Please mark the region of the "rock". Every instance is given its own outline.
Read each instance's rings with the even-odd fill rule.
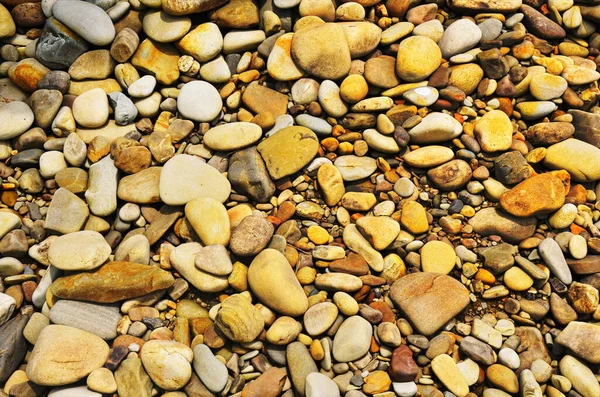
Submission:
[[[90,167],[89,173],[88,188],[85,193],[85,197],[91,213],[97,216],[107,216],[113,213],[117,207],[117,196],[118,170],[114,164],[114,161],[108,156]]]
[[[385,250],[396,238],[400,231],[400,227],[399,223],[390,217],[384,216],[366,216],[358,219],[356,223],[357,228],[369,242],[371,246],[377,250]],[[351,244],[345,242],[349,249]]]
[[[448,59],[454,55],[467,51],[473,47],[480,41],[482,33],[478,26],[469,19],[459,19],[451,24],[445,31],[441,39],[438,44],[444,59]]]
[[[432,370],[448,390],[458,397],[465,397],[469,392],[469,387],[459,370],[454,360],[448,354],[441,354],[433,359],[431,363]]]
[[[325,332],[333,324],[337,317],[338,313],[338,309],[336,305],[330,302],[321,302],[309,308],[305,313],[303,319],[304,327],[307,333],[312,336],[316,336]]]
[[[0,38],[7,38],[13,36],[16,32],[16,28],[15,23],[10,13],[4,6],[5,5],[0,5],[0,22],[2,22],[0,32]]]
[[[201,270],[216,275],[224,276],[228,275],[233,271],[233,267],[226,248],[221,245],[210,245],[203,248],[195,257],[195,265]]]
[[[447,274],[451,272],[455,265],[456,261],[456,255],[453,248],[449,244],[439,241],[430,241],[423,246],[420,253],[421,255],[421,266],[424,272]]]
[[[21,218],[16,214],[12,212],[6,211],[0,211],[0,238],[3,238],[6,234],[15,229],[20,227],[22,225]]]
[[[256,339],[263,329],[264,325],[263,319],[259,311],[254,307],[248,299],[240,295],[234,295],[222,302],[216,317],[215,322],[216,326],[230,339],[235,342],[247,343]]]
[[[45,228],[59,233],[66,234],[78,231],[82,228],[89,215],[89,210],[86,204],[74,194],[68,190],[60,187],[55,193],[50,204],[45,221]]]
[[[368,22],[356,21],[358,22],[340,22],[335,24],[343,28],[350,51],[351,58],[360,58],[372,52],[379,44],[381,37],[382,31],[376,24]]]
[[[253,256],[258,254],[266,247],[274,233],[274,226],[267,220],[261,216],[246,216],[241,221],[232,234],[229,246],[230,250],[235,254],[241,256]]]
[[[58,324],[80,329],[98,336],[105,340],[111,340],[117,337],[117,325],[121,318],[118,307],[66,300],[58,300],[50,310],[49,317],[53,324]]]
[[[248,85],[242,96],[242,101],[250,110],[256,114],[270,112],[273,116],[278,117],[286,114],[288,101],[287,96],[277,91],[257,83],[253,83]]]
[[[432,181],[434,185],[438,187],[440,190],[447,191],[457,190],[466,184],[471,179],[472,175],[471,168],[468,163],[463,160],[456,159],[429,170],[427,174],[428,179]]]
[[[317,179],[319,183],[319,186],[324,196],[324,199],[327,205],[333,206],[339,202],[345,193],[345,189],[342,175],[338,168],[331,164],[323,164],[319,169],[317,173]]]
[[[194,357],[193,364],[194,370],[206,387],[211,391],[215,393],[221,392],[224,388],[228,380],[228,371],[226,366],[216,358],[208,346],[200,344],[193,348]]]
[[[489,12],[511,13],[517,11],[522,4],[522,0],[509,0],[505,1],[487,0],[450,0],[449,5],[454,8],[466,11]]]
[[[460,283],[448,276],[431,273],[413,273],[405,276],[397,280],[392,286],[390,296],[394,302],[407,317],[419,332],[427,336],[434,333],[464,309],[470,301],[468,291]],[[445,298],[450,293],[455,298],[450,301]]]
[[[305,389],[306,397],[340,397],[340,392],[338,386],[335,382],[326,376],[322,374],[317,372],[309,373],[306,379],[306,384]]]
[[[275,397],[280,394],[287,379],[287,374],[285,370],[275,367],[271,367],[264,372],[255,380],[245,385],[242,391],[243,397],[256,397],[260,396],[269,397]]]
[[[196,198],[203,197],[209,197],[223,203],[229,196],[231,190],[229,181],[216,169],[208,165],[199,158],[194,156],[185,155],[177,155],[167,161],[162,169],[159,186],[160,196],[161,200],[167,204],[172,205],[182,205]]]
[[[113,40],[115,36],[115,30],[111,20],[104,10],[93,4],[85,2],[72,2],[62,3],[56,2],[52,7],[52,15],[58,20],[93,45],[102,46],[110,44]]]
[[[53,266],[59,269],[73,271],[91,270],[96,268],[103,264],[108,258],[112,250],[110,246],[99,232],[92,231],[81,231],[64,235],[59,237],[52,242],[48,251],[48,259]]]
[[[49,325],[42,330],[33,350],[26,369],[27,377],[33,382],[39,385],[50,386],[58,386],[73,383],[87,376],[94,370],[103,366],[109,356],[109,347],[100,337],[85,331],[62,325]]]
[[[0,140],[8,140],[19,136],[29,129],[33,123],[34,119],[34,115],[30,107],[26,103],[18,101],[14,101],[3,105],[0,109],[0,119],[5,120],[0,127]]]
[[[275,134],[262,141],[257,148],[265,162],[270,175],[274,179],[279,179],[297,172],[310,162],[317,153],[319,147],[317,137],[312,131],[304,127],[288,127],[279,131]]]
[[[29,316],[23,315],[18,315],[0,326],[0,348],[4,352],[0,358],[0,381],[4,383],[11,375],[14,371],[18,369],[27,352],[27,342],[23,336],[23,332],[29,319]]]
[[[395,382],[412,382],[418,374],[419,368],[413,357],[413,353],[407,345],[401,345],[393,351],[390,366],[390,373],[391,379]]]
[[[416,82],[423,81],[441,66],[442,54],[436,42],[429,38],[424,36],[412,36],[401,41],[398,47],[398,54],[396,62],[396,71],[398,75],[402,80],[410,82]]]
[[[334,165],[340,172],[344,181],[354,181],[366,178],[372,174],[377,169],[377,165],[375,159],[367,157],[360,157],[352,155],[347,155],[345,156],[340,156],[335,160]]]
[[[529,30],[533,32],[537,36],[544,39],[561,39],[565,37],[566,33],[562,27],[529,5],[524,4],[519,8],[524,15],[526,24]]]
[[[561,249],[557,242],[551,238],[547,238],[542,241],[538,247],[538,250],[540,255],[552,273],[565,284],[569,285],[572,281],[572,276]]]
[[[443,142],[453,139],[462,133],[462,125],[456,120],[447,114],[436,112],[432,112],[423,118],[423,120],[416,126],[410,129],[409,132],[411,143],[418,144],[426,144]]]
[[[600,116],[594,113],[590,113],[575,109],[572,109],[567,112],[573,116],[572,126],[575,133],[574,138],[581,140],[597,147],[600,147],[600,130],[598,126],[600,122]]]
[[[561,374],[567,378],[571,382],[574,389],[582,395],[586,396],[589,395],[591,396],[600,394],[600,386],[593,373],[588,367],[570,355],[566,355],[559,361],[559,367]]]
[[[192,369],[190,364],[194,358],[192,350],[186,345],[174,341],[162,340],[151,340],[144,343],[141,350],[140,357],[147,373],[155,384],[165,390],[177,390],[183,388],[188,382],[192,374]]]
[[[570,123],[564,122],[550,122],[546,123],[539,123],[532,126],[524,133],[528,141],[537,146],[538,145],[542,146],[551,145],[565,140],[569,138],[574,134],[575,130],[574,126]]]
[[[520,217],[527,217],[547,214],[558,210],[564,203],[564,196],[565,192],[563,184],[561,180],[550,173],[544,173],[527,179],[505,193],[500,198],[500,203],[505,211],[512,215]]]
[[[105,368],[100,368],[93,371],[87,378],[86,383],[89,389],[101,393],[113,393],[117,392],[117,385],[113,373],[109,369]]]
[[[91,272],[72,275],[60,278],[51,285],[50,289],[55,296],[63,299],[82,300],[104,303],[110,303],[141,296],[157,290],[168,288],[173,284],[174,280],[170,273],[156,267],[127,262],[110,262]]]
[[[344,30],[339,24],[329,23],[320,26],[302,29],[294,33],[291,46],[291,53],[296,64],[303,70],[313,76],[324,79],[337,80],[347,75],[350,71],[351,55],[350,51]]]
[[[475,133],[481,146],[484,151],[489,152],[504,151],[510,148],[512,141],[512,136],[513,128],[509,118],[505,113],[499,110],[492,110],[479,119],[475,125]]]
[[[360,359],[368,352],[371,341],[372,333],[371,325],[363,318],[359,316],[351,316],[343,322],[334,337],[332,352],[336,361],[341,362],[348,362]]]
[[[304,314],[308,307],[308,301],[305,294],[287,260],[280,252],[273,249],[265,249],[253,260],[248,270],[248,282],[252,291],[263,304],[276,311],[284,315],[288,315],[294,317]]]
[[[199,25],[188,33],[180,40],[177,43],[177,47],[183,52],[193,57],[199,62],[206,62],[216,57],[221,52],[223,45],[223,37],[217,25],[211,22],[207,22]]]
[[[159,186],[160,176],[162,168],[160,167],[151,167],[133,174],[124,177],[119,180],[117,192],[118,198],[130,203],[147,204],[155,203],[160,201]]]
[[[227,288],[229,284],[226,277],[213,275],[198,269],[195,265],[195,256],[202,250],[202,246],[198,243],[186,243],[178,246],[171,252],[170,259],[172,265],[182,277],[202,292],[220,292]]]
[[[302,77],[304,73],[297,68],[292,58],[291,51],[291,45],[294,34],[292,33],[286,33],[277,38],[267,60],[267,69],[272,78],[282,81],[290,81],[297,80]]]
[[[40,63],[34,58],[26,58],[14,64],[8,69],[8,76],[14,84],[23,90],[30,93],[36,90],[40,82],[50,70]]]
[[[600,341],[600,329],[597,325],[583,322],[573,321],[567,325],[567,327],[557,336],[556,341],[567,348],[577,356],[593,364],[598,364],[600,361],[600,356],[597,348]]]
[[[234,123],[223,124],[212,128],[204,134],[203,144],[209,148],[218,151],[231,151],[240,149],[252,145],[262,137],[262,129],[256,124],[245,122],[236,122]]]
[[[16,300],[11,296],[0,292],[0,325],[5,323],[9,320],[13,313],[16,305]]]
[[[150,39],[145,39],[139,46],[131,59],[131,63],[136,67],[155,76],[159,83],[168,86],[178,80],[180,74],[178,66],[179,54],[177,50],[171,44],[154,42]],[[207,108],[212,110],[212,106]],[[197,110],[201,112],[202,108]]]
[[[421,204],[415,201],[407,201],[402,209],[401,225],[405,228],[410,232],[414,234],[420,234],[425,233],[429,229],[429,225],[427,219],[426,211]]]
[[[151,397],[151,394],[153,385],[151,380],[147,373],[144,370],[141,359],[132,355],[123,361],[115,373],[115,380],[117,384],[117,389],[119,396],[128,397],[132,397],[136,396],[143,397]]]
[[[582,182],[595,181],[600,179],[600,169],[595,166],[595,161],[600,155],[600,148],[599,148],[577,139],[569,139],[555,144],[548,148],[544,160],[544,165],[552,169],[563,169],[569,172],[571,176],[575,181]]]
[[[205,245],[212,245],[217,244],[226,246],[229,242],[230,236],[230,223],[227,211],[221,203],[213,198],[209,197],[199,197],[188,202],[185,207],[186,218]]]
[[[495,208],[485,208],[476,213],[474,217],[469,220],[469,224],[473,227],[475,232],[485,236],[488,236],[493,234],[501,236],[504,240],[510,243],[518,243],[523,240],[532,236],[535,230],[536,223],[535,218],[530,217],[524,218],[517,218],[509,214],[507,214]]]
[[[405,163],[413,167],[422,168],[431,168],[445,163],[454,157],[454,153],[451,149],[444,146],[431,145],[425,147],[419,148],[404,155]]]
[[[222,105],[222,101],[217,90],[209,83],[201,81],[194,81],[185,84],[182,88],[177,99],[177,108],[181,115],[187,119],[199,122],[207,122],[211,121],[217,117],[221,111]]]
[[[317,373],[318,369],[307,348],[300,342],[293,342],[286,347],[286,359],[291,381],[296,391],[301,395],[305,395],[305,389],[307,376],[311,373]]]

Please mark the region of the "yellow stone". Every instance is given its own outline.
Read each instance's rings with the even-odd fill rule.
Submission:
[[[533,284],[533,279],[521,269],[515,266],[514,266],[507,270],[504,274],[503,279],[504,283],[510,290],[517,291],[525,291],[529,289]]]
[[[427,216],[425,210],[421,204],[415,201],[409,201],[404,204],[402,209],[401,222],[401,226],[413,234],[421,234],[427,232],[429,225],[427,220]]]
[[[456,255],[454,249],[448,244],[441,241],[430,241],[421,248],[421,267],[424,272],[429,272],[445,274],[449,274],[455,266],[456,260]]]

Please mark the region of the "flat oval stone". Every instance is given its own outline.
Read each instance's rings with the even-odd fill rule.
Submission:
[[[203,139],[203,144],[211,149],[221,151],[231,151],[240,149],[251,145],[259,140],[262,135],[262,129],[257,124],[246,122],[234,122],[216,126],[207,131]]]
[[[150,340],[143,344],[140,354],[140,357],[147,373],[158,387],[167,390],[178,390],[187,384],[192,375],[191,363],[193,359],[193,352],[188,346],[174,341],[164,340]]]
[[[34,115],[30,107],[26,103],[19,101],[14,101],[3,105],[0,109],[0,119],[4,120],[0,126],[0,141],[14,138],[22,134],[30,128],[34,120]]]
[[[224,388],[228,379],[228,371],[226,366],[216,358],[208,346],[200,344],[193,348],[194,357],[193,364],[194,370],[198,375],[205,386],[211,391],[215,393],[221,392]]]
[[[112,250],[110,246],[99,232],[92,231],[81,231],[63,235],[52,241],[48,251],[48,258],[51,264],[55,267],[62,270],[75,271],[91,270],[96,268],[103,264],[109,257]]]
[[[420,144],[444,142],[455,138],[461,134],[462,130],[462,125],[452,117],[444,113],[434,112],[424,117],[422,121],[408,131],[411,139],[411,143]]]
[[[472,173],[471,169],[468,163],[463,160],[456,159],[448,162],[442,165],[432,169],[427,172],[427,176],[436,186],[442,190],[447,191],[457,190],[466,184],[471,179]]]
[[[50,321],[55,324],[65,325],[83,330],[89,332],[98,336],[105,340],[111,340],[117,337],[117,325],[121,318],[120,310],[117,306],[102,305],[85,302],[81,302],[69,300],[59,300],[51,309],[49,315]]]
[[[185,16],[176,16],[170,15],[161,10],[150,10],[145,15],[143,19],[143,30],[153,40],[164,43],[171,42],[181,39],[190,29],[192,24],[190,18]]]
[[[324,333],[334,322],[338,314],[338,308],[334,303],[328,302],[321,302],[309,308],[304,315],[303,321],[304,323],[304,327],[309,335],[314,336]]]
[[[454,152],[449,147],[432,145],[430,146],[426,146],[412,151],[404,155],[405,164],[406,163],[411,166],[421,168],[428,168],[437,166],[446,163],[454,158]]]
[[[181,205],[199,197],[210,197],[220,202],[225,202],[229,196],[231,189],[229,181],[216,169],[208,165],[198,157],[183,154],[175,156],[165,163],[160,176],[159,189],[161,200],[167,204],[174,205]]]
[[[340,172],[344,181],[353,181],[363,179],[369,177],[377,168],[376,160],[370,157],[361,157],[353,155],[347,155],[343,156],[340,156],[335,160],[334,165]]]
[[[177,108],[183,117],[198,122],[209,122],[217,117],[221,110],[222,104],[222,100],[218,92],[214,86],[204,81],[193,81],[185,84],[181,89],[177,101]]]
[[[571,138],[553,145],[548,148],[544,161],[544,165],[553,169],[563,169],[569,172],[573,179],[580,182],[584,182],[600,180],[600,167],[596,166],[600,156],[600,148],[594,146],[586,142]]]
[[[53,16],[87,41],[92,44],[99,46],[104,46],[110,44],[115,37],[115,29],[111,20],[107,13],[99,7],[91,3],[78,1],[57,1],[52,7],[52,12]]]
[[[372,328],[370,322],[359,316],[353,316],[348,318],[342,323],[334,337],[332,352],[336,361],[341,362],[347,362],[354,361],[363,357],[368,352],[372,336]]]

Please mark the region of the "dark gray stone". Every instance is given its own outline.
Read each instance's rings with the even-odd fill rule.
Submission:
[[[11,166],[15,167],[19,167],[23,169],[27,168],[38,167],[39,165],[39,160],[41,156],[45,151],[41,149],[29,149],[18,153],[11,159]]]
[[[234,189],[238,192],[245,195],[258,202],[267,202],[274,192],[276,188],[267,171],[266,167],[262,158],[255,147],[251,147],[237,152],[231,156],[229,166],[228,177]]]
[[[23,315],[18,315],[0,327],[0,352],[3,352],[0,355],[0,384],[3,384],[19,366],[24,358],[27,351],[27,343],[23,335],[23,331],[29,319],[29,316]]]
[[[41,63],[50,68],[55,69],[67,69],[80,55],[89,50],[88,43],[64,25],[54,18],[49,18],[46,22],[36,48],[36,57]]]

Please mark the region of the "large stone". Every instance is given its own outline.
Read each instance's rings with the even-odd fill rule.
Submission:
[[[207,164],[198,157],[182,154],[184,155],[176,155],[167,162],[162,169],[159,188],[161,200],[167,204],[172,205],[181,205],[199,197],[210,197],[220,202],[224,202],[229,196],[231,189],[229,181],[216,169]]]
[[[394,302],[421,334],[428,336],[433,334],[463,310],[470,302],[468,290],[458,281],[449,276],[432,273],[413,273],[399,279],[392,285],[390,296]],[[454,299],[446,299],[451,295]]]
[[[104,263],[108,258],[112,250],[110,246],[99,232],[91,231],[81,231],[63,235],[52,241],[48,253],[48,258],[51,264],[58,269],[72,271],[82,271],[95,269]]]
[[[65,234],[80,231],[89,215],[89,209],[85,202],[70,191],[64,188],[59,188],[55,193],[50,204],[45,221],[45,228],[54,232]]]
[[[165,390],[177,390],[182,388],[187,384],[191,377],[192,371],[191,363],[193,359],[193,351],[186,345],[175,341],[165,340],[151,340],[144,343],[140,353],[140,357],[146,371],[155,384],[159,387]]]
[[[455,55],[459,54],[468,50],[475,46],[480,40],[482,36],[482,33],[478,26],[470,19],[465,18],[463,19],[459,19],[448,26],[438,44],[441,50],[442,55],[446,60]]]
[[[251,290],[262,303],[281,314],[295,317],[304,314],[308,307],[308,300],[286,257],[278,251],[271,249],[265,249],[253,260],[248,270],[248,282]]]
[[[318,369],[308,349],[300,342],[296,341],[288,345],[285,352],[286,356],[287,365],[289,369],[290,379],[295,389],[299,395],[305,395],[306,378],[311,373],[318,372]]]
[[[202,251],[202,246],[198,243],[186,243],[178,246],[173,250],[170,256],[170,260],[172,265],[182,277],[202,292],[212,293],[219,292],[227,288],[229,285],[227,277],[214,275],[199,269],[195,266],[195,256]]]
[[[600,167],[598,160],[600,157],[600,148],[583,141],[577,139],[571,138],[553,145],[548,148],[544,160],[544,165],[553,169],[563,169],[569,172],[571,176],[575,181],[584,182],[596,181],[600,179]]]
[[[198,122],[209,122],[216,118],[221,111],[222,101],[216,88],[210,84],[204,81],[194,81],[186,84],[182,87],[177,100],[177,108],[183,117]]]
[[[0,38],[7,38],[15,35],[16,31],[16,26],[14,21],[9,11],[5,7],[4,5],[0,5],[0,23],[1,21],[0,30]]]
[[[297,65],[303,70],[311,75],[324,79],[337,80],[345,76],[349,73],[351,64],[351,56],[350,51],[344,30],[340,25],[333,23],[328,23],[315,27],[308,27],[295,32],[292,41],[291,53]]]
[[[544,173],[527,179],[505,193],[500,198],[500,203],[503,209],[510,214],[519,217],[528,217],[548,214],[557,210],[564,204],[565,196],[565,189],[561,180],[550,173]]]
[[[507,242],[516,244],[534,235],[537,222],[534,217],[518,218],[501,211],[495,208],[486,208],[477,212],[474,217],[469,220],[469,224],[473,227],[474,231],[484,236],[495,235],[499,235]]]
[[[294,126],[284,128],[261,142],[257,148],[265,162],[270,175],[274,179],[279,179],[299,171],[313,159],[317,153],[319,148],[319,144],[316,134],[306,127]]]
[[[398,47],[398,54],[396,62],[396,71],[402,80],[410,82],[418,82],[424,80],[441,66],[442,54],[436,42],[429,38],[424,36],[412,36],[401,41]]]
[[[600,114],[583,111],[575,109],[572,109],[567,112],[573,116],[573,121],[572,123],[575,128],[574,138],[584,141],[600,148]]]
[[[287,96],[270,88],[257,83],[253,83],[247,86],[242,96],[243,103],[255,114],[269,112],[276,117],[286,114],[287,110],[288,99]]]
[[[174,282],[173,276],[169,273],[154,266],[150,266],[129,262],[111,262],[91,272],[72,275],[60,278],[51,285],[50,290],[55,296],[65,299],[80,300],[105,303],[110,303],[141,296],[152,292],[170,287]]]
[[[218,360],[207,345],[200,344],[193,348],[194,357],[193,364],[194,370],[206,387],[211,391],[215,393],[218,393],[222,391],[226,385],[228,378],[228,369],[222,362]]]
[[[255,146],[249,148],[237,151],[229,158],[228,178],[234,190],[240,193],[248,196],[253,200],[263,203],[267,202],[275,192],[275,186],[269,175],[264,162],[257,150]]]
[[[38,338],[28,363],[26,371],[28,378],[33,382],[39,385],[50,386],[58,386],[73,383],[87,376],[94,370],[103,366],[109,356],[109,347],[104,340],[94,334],[71,327],[62,325],[49,325],[43,329]]]
[[[172,84],[178,80],[180,74],[178,65],[179,53],[175,47],[167,43],[161,43],[155,42],[150,39],[145,39],[139,46],[132,58],[131,63],[136,67],[155,76],[158,82],[167,86]]]
[[[556,342],[566,347],[577,356],[592,364],[600,364],[600,325],[589,323],[576,321],[572,321],[567,326],[556,338]]]
[[[115,380],[117,384],[118,395],[121,397],[151,397],[152,393],[153,384],[150,378],[144,369],[141,359],[136,356],[130,356],[125,360],[123,361],[115,373]]]
[[[546,238],[539,244],[538,248],[539,254],[552,273],[564,283],[568,285],[572,283],[572,275],[560,246],[553,238]]]
[[[256,124],[248,122],[234,122],[232,123],[222,124],[212,128],[206,132],[203,138],[203,144],[210,149],[217,151],[231,151],[238,150],[251,145],[258,141],[262,135],[262,129]]]
[[[595,396],[600,395],[600,385],[594,374],[590,368],[575,358],[569,355],[566,355],[560,360],[559,365],[560,373],[570,381],[574,389],[582,396]]]
[[[53,16],[87,41],[93,45],[102,46],[110,44],[115,36],[115,28],[108,14],[101,8],[91,3],[78,1],[65,1],[53,3],[52,12]]]
[[[524,16],[526,27],[535,35],[543,39],[552,39],[552,40],[565,38],[566,34],[565,30],[558,24],[547,17],[532,7],[526,4],[523,4],[520,9]]]
[[[0,119],[4,120],[0,127],[0,140],[8,140],[19,136],[29,129],[33,123],[34,119],[34,114],[29,106],[24,102],[18,101],[14,101],[3,105],[0,109]]]
[[[230,235],[230,222],[226,208],[218,201],[210,197],[199,197],[187,203],[185,207],[186,218],[200,238],[204,245],[212,245],[217,244],[225,246],[229,243]]]
[[[130,203],[145,204],[152,204],[160,201],[159,184],[162,167],[151,167],[134,174],[123,177],[119,181],[117,192],[118,198]]]
[[[462,130],[462,125],[455,119],[447,114],[438,112],[433,112],[425,116],[419,124],[409,130],[410,142],[416,144],[424,144],[437,143],[451,140],[461,134]]]
[[[121,316],[118,306],[103,305],[69,300],[59,300],[51,309],[49,313],[49,317],[53,324],[58,324],[77,328],[96,335],[105,340],[111,340],[117,337],[117,324],[121,320]]]
[[[0,383],[4,383],[13,373],[19,367],[27,352],[27,342],[23,336],[23,332],[29,320],[29,316],[23,315],[17,315],[17,316],[0,326],[0,350],[2,353],[0,356]]]
[[[348,362],[357,360],[363,357],[368,351],[370,346],[372,335],[372,328],[369,322],[360,316],[353,316],[346,319],[341,325],[337,331],[333,342],[332,353],[336,361],[341,362]]]

